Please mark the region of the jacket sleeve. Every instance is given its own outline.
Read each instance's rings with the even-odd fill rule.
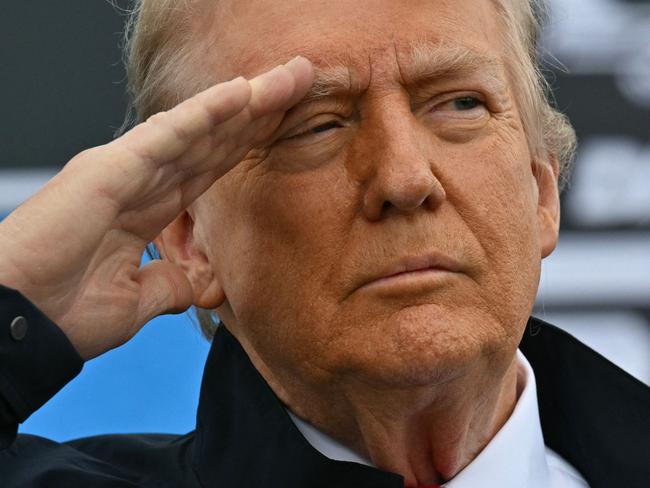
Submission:
[[[24,421],[51,398],[80,372],[83,366],[83,361],[61,329],[17,291],[0,285],[0,451],[10,446],[16,439],[18,424]]]

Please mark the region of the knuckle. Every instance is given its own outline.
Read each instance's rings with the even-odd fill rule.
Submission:
[[[146,144],[125,144],[123,148],[125,152],[125,157],[121,159],[121,164],[125,165],[129,165],[135,162],[137,164],[143,163],[148,167],[156,167],[157,163],[154,150]]]
[[[102,146],[98,147],[94,147],[86,149],[77,154],[71,161],[71,163],[74,162],[74,164],[85,164],[96,161],[103,156],[104,151]]]
[[[153,115],[147,120],[147,124],[157,126],[172,133],[175,138],[184,143],[190,142],[190,134],[185,129],[167,110]]]
[[[185,143],[190,142],[191,139],[190,134],[186,131],[184,127],[176,123],[170,123],[170,128],[176,138]]]
[[[166,111],[162,111],[156,113],[152,115],[147,119],[145,123],[151,125],[157,125],[165,122],[168,117],[168,113]]]

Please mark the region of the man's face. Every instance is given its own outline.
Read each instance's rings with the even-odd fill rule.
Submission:
[[[252,346],[270,369],[292,371],[325,381],[349,376],[380,384],[425,384],[433,374],[462,374],[465,365],[505,364],[515,350],[536,294],[542,250],[539,219],[538,183],[506,68],[507,56],[497,15],[490,0],[295,0],[221,0],[215,15],[211,56],[222,78],[243,74],[248,78],[300,54],[309,58],[318,70],[341,73],[338,94],[299,104],[289,112],[272,138],[213,186],[197,206],[197,222],[206,241],[205,251],[227,298],[218,311],[230,329]],[[407,266],[430,269],[377,281],[380,277],[408,270]]]

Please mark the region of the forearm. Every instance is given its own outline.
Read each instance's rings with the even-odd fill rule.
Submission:
[[[63,332],[39,310],[18,292],[0,285],[0,450],[8,447],[15,440],[18,424],[26,420],[30,415],[44,404],[81,371],[83,365],[83,361]]]

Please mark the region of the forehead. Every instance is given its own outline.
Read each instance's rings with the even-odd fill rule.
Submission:
[[[317,67],[350,66],[361,77],[370,76],[369,71],[407,69],[414,49],[423,46],[437,46],[448,51],[470,51],[485,59],[502,57],[500,26],[492,0],[230,0],[219,0],[210,4],[203,18],[207,20],[202,34],[208,42],[207,54],[220,78],[227,79],[239,75],[252,77],[290,59],[299,54],[308,57]]]

